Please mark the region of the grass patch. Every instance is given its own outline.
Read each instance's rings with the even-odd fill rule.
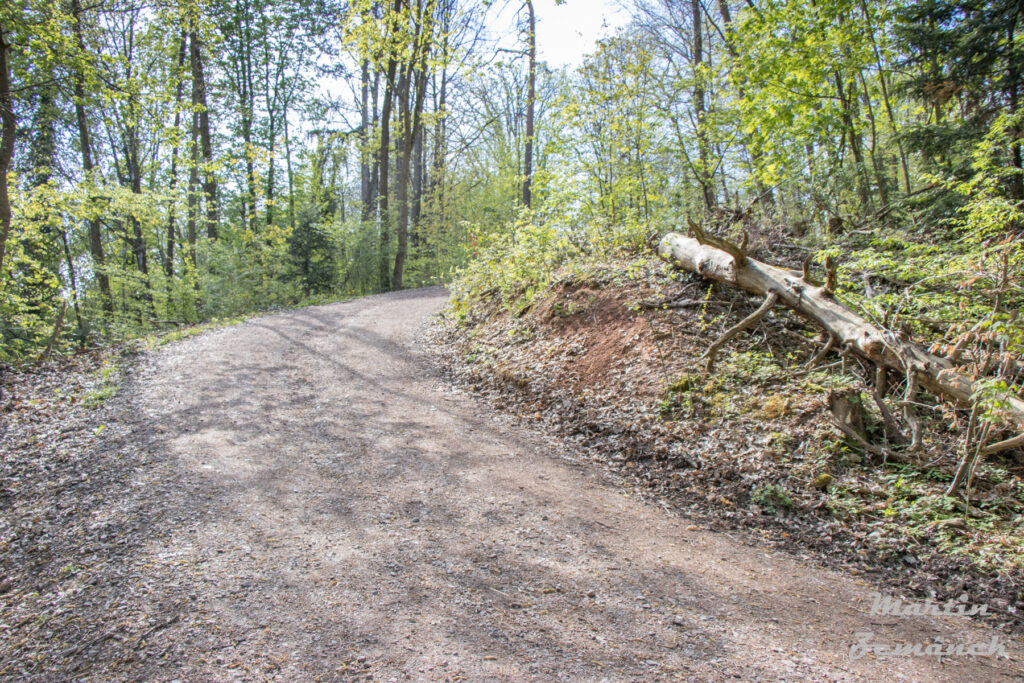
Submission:
[[[116,360],[103,360],[100,368],[95,374],[98,380],[98,384],[96,388],[86,394],[82,401],[83,405],[89,408],[96,408],[117,394],[120,384],[122,369]]]

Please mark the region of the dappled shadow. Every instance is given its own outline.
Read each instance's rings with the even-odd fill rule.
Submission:
[[[857,613],[854,591],[831,584],[806,585],[793,562],[770,561],[790,576],[761,575],[758,561],[729,566],[741,552],[686,532],[683,523],[632,502],[545,454],[540,443],[476,414],[473,402],[450,397],[408,347],[438,291],[394,295],[276,314],[173,347],[157,357],[156,371],[134,387],[132,430],[119,447],[140,446],[146,454],[137,464],[160,488],[121,522],[144,530],[145,544],[121,551],[125,574],[120,588],[144,582],[150,592],[131,597],[151,613],[143,623],[156,621],[161,610],[181,615],[164,633],[166,646],[132,665],[137,675],[150,676],[181,670],[203,679],[236,664],[251,670],[253,678],[273,674],[298,679],[362,670],[432,679],[461,675],[508,679],[657,677],[669,673],[711,677],[778,678],[776,650],[814,652],[819,664],[835,665],[854,633],[828,630],[830,617]],[[894,641],[918,638],[920,631],[906,624],[874,627]],[[107,640],[96,647],[109,658],[130,646]]]

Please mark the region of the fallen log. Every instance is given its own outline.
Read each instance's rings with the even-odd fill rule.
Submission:
[[[835,266],[827,263],[828,281],[823,285],[811,279],[807,268],[802,272],[781,268],[749,258],[744,244],[736,245],[704,232],[702,228],[691,221],[690,228],[695,237],[672,232],[665,234],[655,247],[659,256],[675,266],[706,278],[737,287],[773,303],[778,302],[819,325],[829,336],[829,348],[857,355],[884,369],[899,372],[908,379],[908,391],[902,402],[908,411],[914,393],[920,388],[969,409],[977,403],[977,381],[959,372],[951,360],[931,353],[894,333],[876,327],[837,300],[834,294]],[[1024,400],[1010,395],[996,413],[1012,428],[1024,432]],[[1012,439],[1015,446],[1019,438],[1024,446],[1023,436]],[[908,422],[913,425],[915,420],[908,414]],[[711,348],[715,349],[722,344],[716,342]],[[760,317],[768,313],[759,309]]]

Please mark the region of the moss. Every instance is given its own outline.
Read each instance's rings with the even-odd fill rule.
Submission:
[[[765,400],[761,406],[761,416],[767,420],[774,420],[787,414],[789,407],[789,398],[778,395],[774,395]]]
[[[666,393],[670,395],[687,393],[697,386],[700,377],[690,374],[684,374],[671,382],[666,389]]]
[[[827,490],[833,481],[832,475],[825,473],[821,473],[816,476],[812,482],[813,488],[824,491]]]

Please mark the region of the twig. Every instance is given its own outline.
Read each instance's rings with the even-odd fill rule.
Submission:
[[[66,301],[62,301],[54,327],[52,334],[45,349],[39,357],[38,361],[42,362],[48,359],[52,352],[55,343],[61,332],[65,315],[66,307]]]
[[[889,449],[876,446],[871,444],[851,427],[839,421],[835,416],[830,414],[833,423],[842,433],[853,440],[866,452],[881,457],[884,462],[890,460],[898,462],[904,460]]]
[[[66,651],[63,656],[66,658],[74,657],[86,650],[99,644],[100,644],[113,637],[115,633],[121,629],[123,625],[118,625],[91,641],[82,644]]]
[[[678,300],[668,300],[661,302],[652,302],[642,301],[637,304],[640,308],[660,310],[669,310],[687,308],[699,306],[706,304],[720,305],[725,306],[728,302],[716,300],[696,299],[691,299],[682,301]]]
[[[913,399],[917,392],[918,388],[918,381],[911,365],[907,363],[907,386],[903,401],[904,417],[911,430],[911,440],[909,448],[912,452],[919,449],[921,442],[921,423],[917,418],[913,411]]]
[[[893,415],[885,403],[876,382],[876,385],[871,387],[871,393],[883,419],[884,430],[888,438],[893,441],[899,443],[906,443],[906,437],[899,428]]]
[[[964,440],[964,454],[959,463],[953,479],[946,491],[946,495],[953,495],[960,487],[964,479],[969,468],[970,463],[973,459],[977,458],[983,443],[979,439],[976,446],[972,451],[972,447],[975,443],[975,436],[980,408],[979,404],[975,403],[973,407],[969,418]]]
[[[174,624],[180,620],[180,614],[176,614],[168,619],[153,626],[137,638],[134,648],[138,649],[147,637],[158,631],[168,627]]]
[[[842,361],[835,361],[835,362],[818,367],[812,368],[805,367],[802,369],[791,373],[785,376],[792,378],[798,378],[816,371],[822,371],[836,368],[842,365]]]

